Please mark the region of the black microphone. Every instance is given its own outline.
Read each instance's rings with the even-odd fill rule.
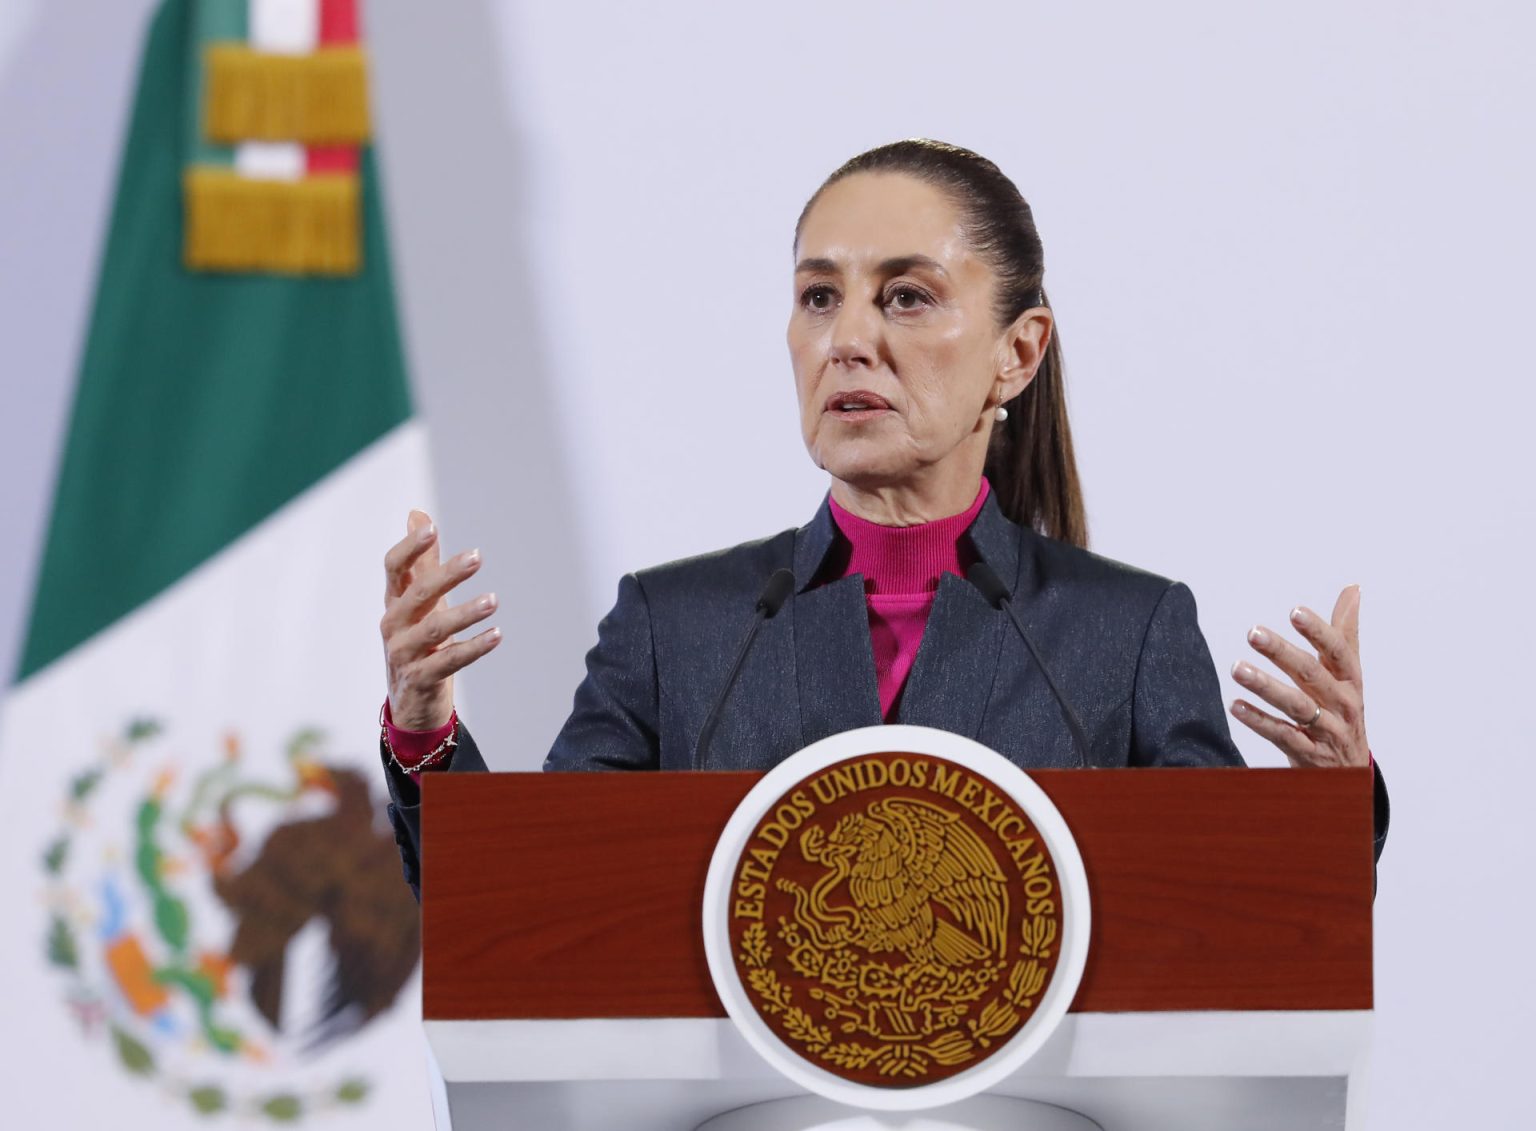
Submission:
[[[1086,768],[1090,763],[1088,743],[1077,715],[1059,689],[1048,668],[1012,605],[1009,591],[995,572],[985,562],[977,561],[968,569],[967,578],[980,592],[990,605],[1006,611],[1044,677],[1064,716],[1078,750],[1081,768]]]
[[[701,731],[695,752],[693,769],[701,769],[710,743],[718,726],[723,709],[753,642],[763,623],[778,612],[796,587],[793,571],[781,567],[770,576],[756,603],[753,621],[738,649],[728,676]]]

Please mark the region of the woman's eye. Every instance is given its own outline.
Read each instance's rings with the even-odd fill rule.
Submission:
[[[887,304],[901,311],[917,310],[928,303],[928,297],[921,291],[911,286],[902,286],[891,289],[887,297]]]
[[[836,298],[835,293],[831,287],[824,285],[813,285],[801,293],[801,305],[812,311],[828,311],[835,305]]]

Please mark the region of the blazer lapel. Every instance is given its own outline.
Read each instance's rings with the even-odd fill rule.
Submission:
[[[980,511],[966,533],[978,557],[992,567],[998,576],[1010,589],[1017,605],[1019,596],[1033,580],[1028,575],[1028,555],[1022,552],[1024,540],[1030,538],[1033,532],[1014,523],[1003,515],[994,490],[990,492]]]
[[[897,710],[897,722],[943,729],[975,738],[980,735],[992,690],[1011,630],[1004,612],[991,607],[972,584],[956,575],[943,575],[915,660]],[[1020,541],[1028,534],[1003,515],[993,489],[966,533],[976,557],[987,563],[1016,595],[1028,582]]]
[[[856,574],[800,594],[794,601],[795,656],[803,740],[806,745],[840,731],[882,723],[862,577]]]
[[[990,607],[973,585],[952,574],[942,576],[917,654],[897,709],[897,722],[938,728],[974,738],[979,734],[996,673],[1004,636],[1003,613]]]
[[[882,723],[862,577],[854,574],[813,588],[837,533],[827,496],[811,522],[796,532],[793,567],[798,592],[791,603],[797,682],[803,745],[842,731]]]
[[[837,534],[826,497],[812,521],[796,532],[793,563],[798,593],[792,602],[795,662],[803,742],[807,744],[843,730],[882,723],[862,576],[854,574],[811,589]],[[979,734],[1005,642],[1005,614],[992,608],[969,582],[950,573],[942,577],[919,650],[898,707],[898,721],[943,729],[974,737]],[[1024,596],[1031,584],[1019,540],[1028,535],[1002,514],[993,491],[966,533],[977,556],[991,565],[1015,595]]]

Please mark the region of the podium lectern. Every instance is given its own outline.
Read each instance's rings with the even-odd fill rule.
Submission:
[[[1362,1126],[1361,1093],[1372,1019],[1372,779],[1370,770],[1129,769],[1031,772],[1071,828],[1087,870],[1093,913],[1087,964],[1070,1012],[1042,1049],[992,1094],[1036,1099],[1082,1113],[1109,1131],[1243,1131]],[[762,775],[750,773],[526,774],[428,775],[423,784],[423,1014],[429,1045],[444,1085],[436,1110],[439,1131],[522,1128],[556,1131],[688,1131],[727,1111],[804,1093],[761,1058],[736,1031],[713,988],[704,950],[701,907],[711,852],[732,811]]]

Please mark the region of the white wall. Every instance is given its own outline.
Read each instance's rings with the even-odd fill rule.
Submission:
[[[466,682],[478,733],[501,767],[534,767],[567,706],[584,651],[622,571],[793,526],[813,512],[823,484],[800,448],[784,345],[791,227],[804,198],[843,157],[892,137],[925,134],[979,148],[1014,176],[1036,208],[1068,361],[1069,389],[1096,550],[1190,582],[1220,668],[1244,654],[1243,631],[1302,602],[1326,612],[1344,584],[1361,582],[1369,731],[1397,803],[1377,904],[1379,1030],[1372,1126],[1387,1129],[1507,1124],[1522,1093],[1530,983],[1518,838],[1536,773],[1525,705],[1531,613],[1532,367],[1528,346],[1535,239],[1529,51],[1536,19],[1522,3],[1056,4],[423,4],[378,0],[370,8],[387,190],[409,346],[436,446],[441,522],[450,543],[483,545],[511,640]],[[120,134],[145,0],[113,0],[82,22],[69,5],[22,5],[1,21],[0,151],[0,372],[7,400],[0,472],[10,551],[0,557],[0,650],[14,651]],[[1278,755],[1238,734],[1250,762],[1275,765]]]

